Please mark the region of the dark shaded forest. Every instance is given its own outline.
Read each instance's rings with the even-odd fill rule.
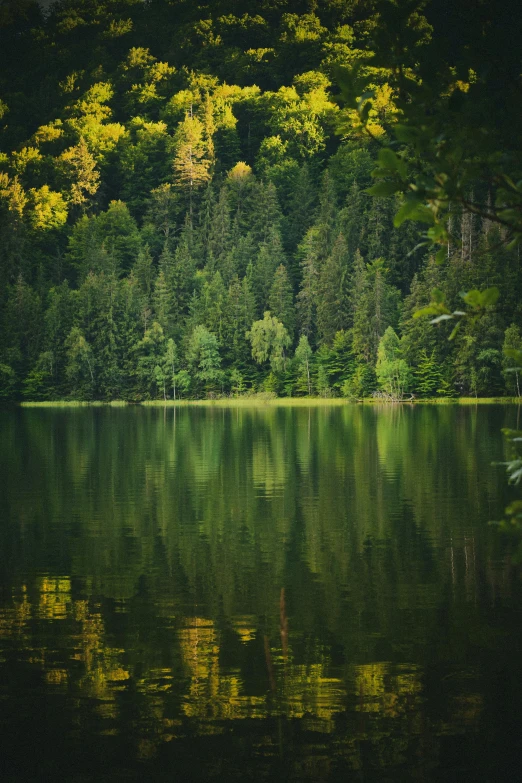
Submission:
[[[426,227],[422,222],[396,220],[401,196],[384,180],[380,198],[368,193],[380,156],[402,114],[393,61],[372,57],[386,26],[381,4],[373,0],[250,0],[197,3],[184,0],[65,0],[49,5],[22,0],[0,4],[0,400],[138,400],[252,394],[366,397],[378,390],[398,399],[408,392],[422,397],[520,395],[519,373],[510,371],[509,350],[522,349],[522,279],[519,247],[511,241],[510,226],[473,207],[478,196],[486,206],[492,197],[478,177],[467,184],[470,198],[457,200],[447,219],[443,258],[423,241]],[[500,299],[477,319],[464,320],[456,340],[448,341],[451,325],[413,316],[431,301],[434,288],[450,307],[460,308],[462,291],[498,287]],[[448,35],[444,15],[435,1],[407,18],[410,52],[422,51]],[[481,83],[479,48],[468,60],[466,80],[457,72],[436,88],[456,104]],[[373,94],[364,119],[342,90],[341,69],[357,71]]]

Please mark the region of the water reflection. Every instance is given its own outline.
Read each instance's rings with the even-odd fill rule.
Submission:
[[[0,413],[2,491],[0,497],[0,726],[6,745],[7,773],[15,779],[45,779],[46,769],[65,779],[166,778],[182,773],[186,779],[276,778],[333,780],[348,772],[372,779],[473,779],[484,769],[491,778],[514,761],[509,731],[520,729],[520,584],[503,543],[486,524],[506,503],[504,476],[489,465],[503,455],[499,428],[513,424],[516,408],[346,407],[341,408],[24,410]]]

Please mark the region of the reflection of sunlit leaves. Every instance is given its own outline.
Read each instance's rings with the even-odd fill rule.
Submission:
[[[188,627],[181,629],[179,633],[180,644],[184,663],[190,673],[191,681],[183,709],[186,716],[206,721],[240,719],[266,716],[265,698],[244,695],[242,680],[237,672],[221,673],[219,665],[219,644],[216,630],[212,621],[204,618],[192,618]]]
[[[379,714],[384,717],[393,718],[397,717],[408,708],[419,702],[422,688],[418,672],[413,670],[396,673],[391,673],[390,664],[384,662],[378,662],[354,667],[355,678],[354,690],[359,703],[357,709],[363,712]]]
[[[346,694],[342,681],[336,678],[327,677],[324,663],[315,663],[308,665],[291,665],[286,673],[284,683],[284,691],[285,711],[290,717],[301,718],[308,714],[322,721],[320,731],[331,731],[334,727],[332,720],[334,715],[344,710],[344,702]]]
[[[372,663],[364,665],[357,666],[355,670],[356,675],[355,686],[356,694],[361,696],[365,704],[363,708],[366,711],[372,711],[379,708],[374,706],[375,700],[382,696],[384,692],[384,678],[388,670],[388,663]]]
[[[67,684],[68,678],[68,673],[66,669],[52,669],[47,671],[45,675],[45,680],[47,684],[58,686],[62,685]]]
[[[0,639],[22,634],[25,630],[25,626],[31,616],[31,605],[28,599],[26,586],[24,584],[21,589],[21,596],[20,600],[14,600],[12,608],[0,609]]]
[[[41,578],[38,586],[39,590],[39,594],[38,617],[48,619],[65,619],[71,604],[71,583],[69,577],[51,577],[47,576]]]
[[[253,615],[249,615],[247,616],[239,616],[232,619],[231,624],[235,631],[239,636],[242,643],[247,643],[254,639],[257,632],[255,625],[256,619]]]

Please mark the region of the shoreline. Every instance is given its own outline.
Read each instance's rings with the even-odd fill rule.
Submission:
[[[27,401],[11,403],[13,407],[27,408],[90,407],[244,407],[334,407],[362,405],[382,406],[409,405],[464,405],[468,406],[475,405],[509,404],[516,405],[522,405],[522,397],[458,398],[433,398],[419,399],[396,402],[391,402],[370,398],[356,401],[344,398],[300,397],[293,398],[289,397],[264,399],[256,397],[238,397],[212,400],[203,399],[199,400],[150,400],[135,402],[121,400],[105,401]]]

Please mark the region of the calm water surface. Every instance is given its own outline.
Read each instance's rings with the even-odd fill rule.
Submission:
[[[522,595],[520,573],[510,560],[510,545],[487,522],[500,516],[510,496],[503,470],[490,463],[503,458],[501,427],[517,425],[516,407],[345,407],[302,408],[32,409],[0,412],[0,737],[2,778],[9,781],[208,780],[498,781],[519,779],[522,729]]]

